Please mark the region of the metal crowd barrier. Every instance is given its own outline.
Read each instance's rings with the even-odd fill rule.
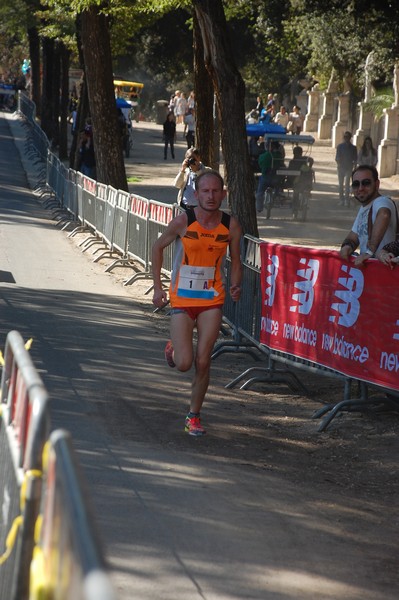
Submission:
[[[140,279],[149,279],[152,277],[151,268],[151,250],[153,244],[165,230],[169,222],[173,219],[175,210],[174,206],[150,200],[148,203],[148,209],[146,221],[145,239],[143,241],[141,248],[137,247],[136,260],[141,253],[140,259],[143,265],[144,271],[135,274],[124,282],[124,285],[129,285]],[[162,274],[167,277],[171,275],[173,260],[173,249],[170,245],[165,251],[162,269]],[[130,252],[130,247],[128,243],[128,256],[134,258]],[[131,239],[129,234],[129,240]]]
[[[44,457],[44,489],[39,517],[36,524],[35,539],[36,544],[34,548],[30,572],[30,599],[39,600],[43,598],[73,600],[80,598],[84,600],[114,600],[115,596],[107,574],[99,540],[92,516],[93,512],[87,498],[86,487],[72,445],[70,434],[62,430],[56,430],[50,436]]]
[[[123,285],[131,285],[137,280],[151,278],[151,249],[153,244],[162,233],[176,213],[176,206],[154,201],[107,186],[63,166],[53,154],[49,152],[47,166],[46,187],[51,195],[49,201],[52,208],[57,207],[61,211],[65,211],[64,222],[77,223],[76,227],[68,234],[71,238],[77,233],[87,231],[87,237],[79,243],[84,252],[94,245],[101,246],[94,253],[102,252],[93,259],[96,263],[102,258],[108,257],[116,259],[105,269],[108,273],[118,266],[127,266],[133,268],[138,264],[142,267],[125,281]],[[173,260],[173,248],[168,248],[165,252],[162,274],[165,279],[170,278]]]
[[[324,431],[334,418],[344,410],[361,410],[371,405],[385,405],[394,410],[399,410],[398,393],[394,391],[351,378],[331,369],[302,358],[272,349],[260,342],[261,315],[262,311],[260,243],[263,241],[245,234],[242,256],[243,270],[242,297],[236,305],[230,301],[225,301],[223,320],[232,330],[232,340],[222,341],[216,345],[212,357],[215,358],[225,352],[242,352],[250,355],[260,364],[246,369],[227,384],[225,388],[232,388],[239,384],[241,389],[248,389],[252,384],[260,382],[275,383],[286,383],[294,393],[309,393],[295,371],[301,370],[318,375],[323,375],[340,380],[343,384],[343,396],[341,401],[325,405],[314,413],[313,418],[323,417],[318,431]],[[369,396],[369,388],[379,391],[379,396]],[[227,285],[229,280],[230,262],[227,260]]]
[[[47,393],[26,349],[22,338],[17,331],[12,331],[7,335],[1,381],[0,454],[0,480],[2,515],[0,524],[0,598],[6,600],[26,600],[28,591],[29,571],[33,548],[33,534],[35,522],[38,514],[41,489],[42,451],[50,430],[50,424]]]
[[[59,430],[50,435],[50,420],[48,396],[43,383],[34,366],[20,334],[12,330],[7,336],[2,365],[0,408],[0,502],[1,506],[0,527],[0,600],[53,600],[57,598],[65,600],[115,600],[105,568],[101,549],[94,526],[84,484],[71,445],[69,434]]]
[[[25,151],[35,164],[41,163],[45,167],[47,156],[47,152],[50,145],[47,137],[39,125],[36,119],[36,107],[24,91],[19,91],[18,94],[17,113],[25,120],[27,135]]]

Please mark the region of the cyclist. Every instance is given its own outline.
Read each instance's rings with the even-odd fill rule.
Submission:
[[[264,207],[264,198],[266,189],[277,185],[278,181],[276,177],[276,171],[284,167],[284,157],[281,151],[279,141],[272,141],[270,145],[270,150],[267,150],[258,157],[258,162],[261,173],[256,194],[256,208],[258,213],[262,212]]]

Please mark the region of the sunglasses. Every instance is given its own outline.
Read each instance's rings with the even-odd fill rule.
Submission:
[[[351,185],[352,188],[355,189],[359,188],[361,184],[364,187],[368,187],[372,184],[372,180],[370,179],[364,179],[360,181],[358,180],[354,180]]]

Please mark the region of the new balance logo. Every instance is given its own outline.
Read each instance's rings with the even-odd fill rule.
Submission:
[[[279,257],[274,255],[270,257],[270,261],[267,267],[267,272],[270,274],[266,277],[266,281],[265,296],[266,296],[264,304],[269,307],[273,306],[276,288],[276,281],[278,273],[279,267]]]
[[[339,313],[338,320],[336,315],[329,315],[329,322],[336,322],[345,327],[352,327],[359,317],[360,309],[360,304],[359,300],[364,288],[364,277],[361,270],[353,268],[348,265],[342,265],[341,270],[347,275],[338,279],[338,283],[345,289],[335,290],[334,295],[341,301],[332,304],[331,309]]]
[[[313,305],[314,299],[314,289],[319,273],[319,260],[311,259],[302,258],[299,262],[306,267],[297,271],[297,276],[303,278],[300,280],[295,282],[294,285],[300,292],[293,294],[291,298],[299,304],[291,305],[289,311],[305,315],[309,314]]]

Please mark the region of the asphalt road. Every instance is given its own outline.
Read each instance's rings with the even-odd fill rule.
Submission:
[[[17,119],[2,113],[0,120],[0,344],[3,348],[7,331],[17,328],[24,338],[33,337],[32,358],[50,394],[53,426],[70,430],[89,484],[97,520],[112,571],[112,578],[119,600],[239,600],[338,600],[395,600],[397,593],[375,577],[363,547],[378,534],[378,520],[369,520],[367,532],[358,533],[361,521],[353,523],[355,509],[360,513],[362,506],[340,508],[341,520],[336,521],[327,497],[302,480],[292,485],[272,469],[255,469],[244,460],[226,460],[219,445],[235,444],[228,434],[229,404],[237,401],[237,394],[224,389],[218,381],[212,384],[206,405],[209,422],[219,414],[220,428],[216,442],[211,429],[203,439],[193,439],[182,432],[190,382],[164,366],[163,354],[165,334],[134,297],[134,292],[81,253],[74,242],[58,229],[29,187],[19,152],[25,134]],[[169,185],[176,166],[148,158],[146,143],[152,156],[163,155],[157,127],[139,123],[132,158],[127,161],[127,170],[143,177],[131,189],[158,200],[165,191],[173,202],[176,191]],[[321,244],[325,233],[334,227],[333,239],[347,230],[330,223],[319,237]],[[183,158],[183,139],[179,144],[177,157]],[[279,235],[288,226],[278,220]],[[228,376],[229,360],[220,363]],[[344,213],[345,228],[352,219]],[[273,231],[273,218],[265,230]],[[220,421],[220,403],[225,409]],[[266,444],[265,440],[257,439],[253,443]],[[336,202],[333,196],[324,202]]]

